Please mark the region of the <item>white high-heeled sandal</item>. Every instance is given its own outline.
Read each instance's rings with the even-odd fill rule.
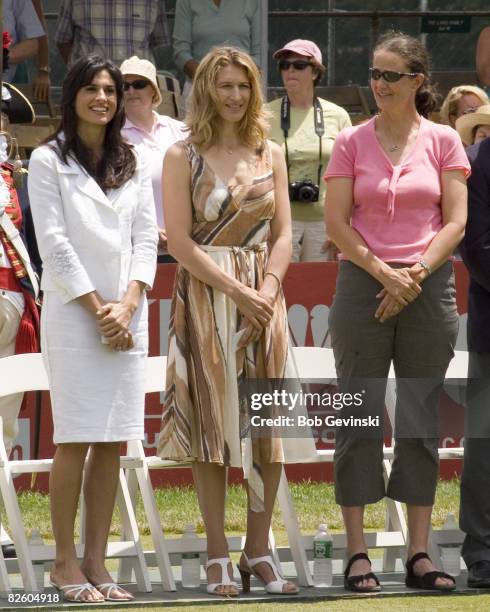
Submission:
[[[213,565],[219,565],[221,568],[221,582],[208,584],[206,589],[209,594],[221,596],[234,597],[238,596],[239,592],[238,584],[230,579],[228,571],[228,564],[231,564],[231,560],[229,557],[223,558],[209,559],[206,564],[206,570]],[[222,593],[215,590],[220,586],[232,586],[236,588],[236,593]]]
[[[244,551],[243,556],[247,564],[247,568],[244,568],[239,565],[238,566],[242,581],[242,589],[244,593],[250,592],[250,577],[253,575],[260,580],[263,584],[267,593],[274,594],[294,595],[299,592],[298,586],[294,591],[284,591],[282,587],[290,581],[285,580],[276,566],[271,556],[269,555],[248,559]],[[270,567],[273,573],[275,579],[267,583],[266,583],[264,579],[254,568],[261,563],[267,563]]]

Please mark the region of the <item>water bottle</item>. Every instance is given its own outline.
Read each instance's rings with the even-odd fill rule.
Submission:
[[[445,544],[441,546],[441,558],[443,569],[445,572],[452,576],[459,576],[461,572],[460,559],[460,544]],[[458,524],[454,514],[449,513],[446,518],[443,528],[445,530],[458,530]]]
[[[185,542],[184,550],[186,550],[182,555],[182,586],[185,588],[195,588],[200,587],[200,555],[197,551],[192,552],[192,548],[196,549],[196,542],[197,538],[195,525],[188,524],[185,529],[182,538]]]
[[[35,560],[33,563],[33,568],[37,584],[40,592],[44,592],[44,562]],[[39,530],[35,528],[31,530],[28,544],[31,546],[43,546],[43,540]]]
[[[314,587],[328,587],[332,586],[332,550],[333,548],[332,537],[329,532],[326,524],[320,524],[319,529],[313,540],[313,550],[314,556],[313,571]]]

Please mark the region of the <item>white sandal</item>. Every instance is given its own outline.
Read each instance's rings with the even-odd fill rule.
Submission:
[[[228,571],[228,564],[231,564],[231,560],[229,557],[223,558],[209,559],[206,564],[206,570],[213,565],[221,565],[221,582],[217,583],[211,583],[207,585],[207,593],[214,595],[232,597],[238,596],[239,592],[238,584],[230,579]],[[223,593],[216,590],[219,586],[232,586],[236,589],[236,593]]]
[[[103,596],[105,601],[125,602],[134,600],[134,596],[114,582],[109,582],[107,583],[102,583],[94,586]],[[117,590],[126,595],[120,598],[112,597],[113,590]],[[107,593],[103,592],[107,590]]]
[[[61,586],[50,580],[50,583],[54,588],[63,593],[63,600],[66,602],[85,604],[91,605],[92,604],[100,604],[104,602],[104,595],[98,591],[95,586],[90,583],[85,583],[69,584]],[[102,596],[103,599],[83,600],[79,597],[86,591],[93,594],[97,593]],[[71,598],[67,595],[74,594]]]
[[[269,555],[248,559],[244,551],[243,556],[247,564],[247,568],[243,568],[239,563],[238,567],[242,581],[242,589],[244,593],[250,592],[250,578],[252,574],[261,581],[264,586],[267,593],[274,594],[293,595],[299,592],[298,586],[294,591],[284,591],[282,587],[290,581],[285,580],[276,566],[271,556]],[[275,579],[267,583],[266,583],[264,579],[254,568],[261,563],[267,563],[270,567],[274,575]]]

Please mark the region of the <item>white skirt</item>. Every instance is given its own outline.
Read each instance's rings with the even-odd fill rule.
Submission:
[[[101,337],[97,331],[95,318],[76,301],[64,304],[55,292],[49,291],[44,294],[41,318],[41,346],[49,381],[54,429],[54,443],[85,442],[111,442],[144,439],[144,411],[146,368],[148,348],[148,308],[146,298],[142,299],[130,325],[135,344],[133,349],[123,352],[114,351],[101,341]]]

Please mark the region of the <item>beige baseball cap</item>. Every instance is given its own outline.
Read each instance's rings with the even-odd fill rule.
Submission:
[[[155,66],[148,60],[140,58],[136,56],[133,56],[128,59],[123,61],[120,67],[120,69],[123,75],[132,74],[140,76],[148,80],[153,85],[157,98],[152,105],[156,108],[161,104],[162,98],[160,90],[158,85]]]

